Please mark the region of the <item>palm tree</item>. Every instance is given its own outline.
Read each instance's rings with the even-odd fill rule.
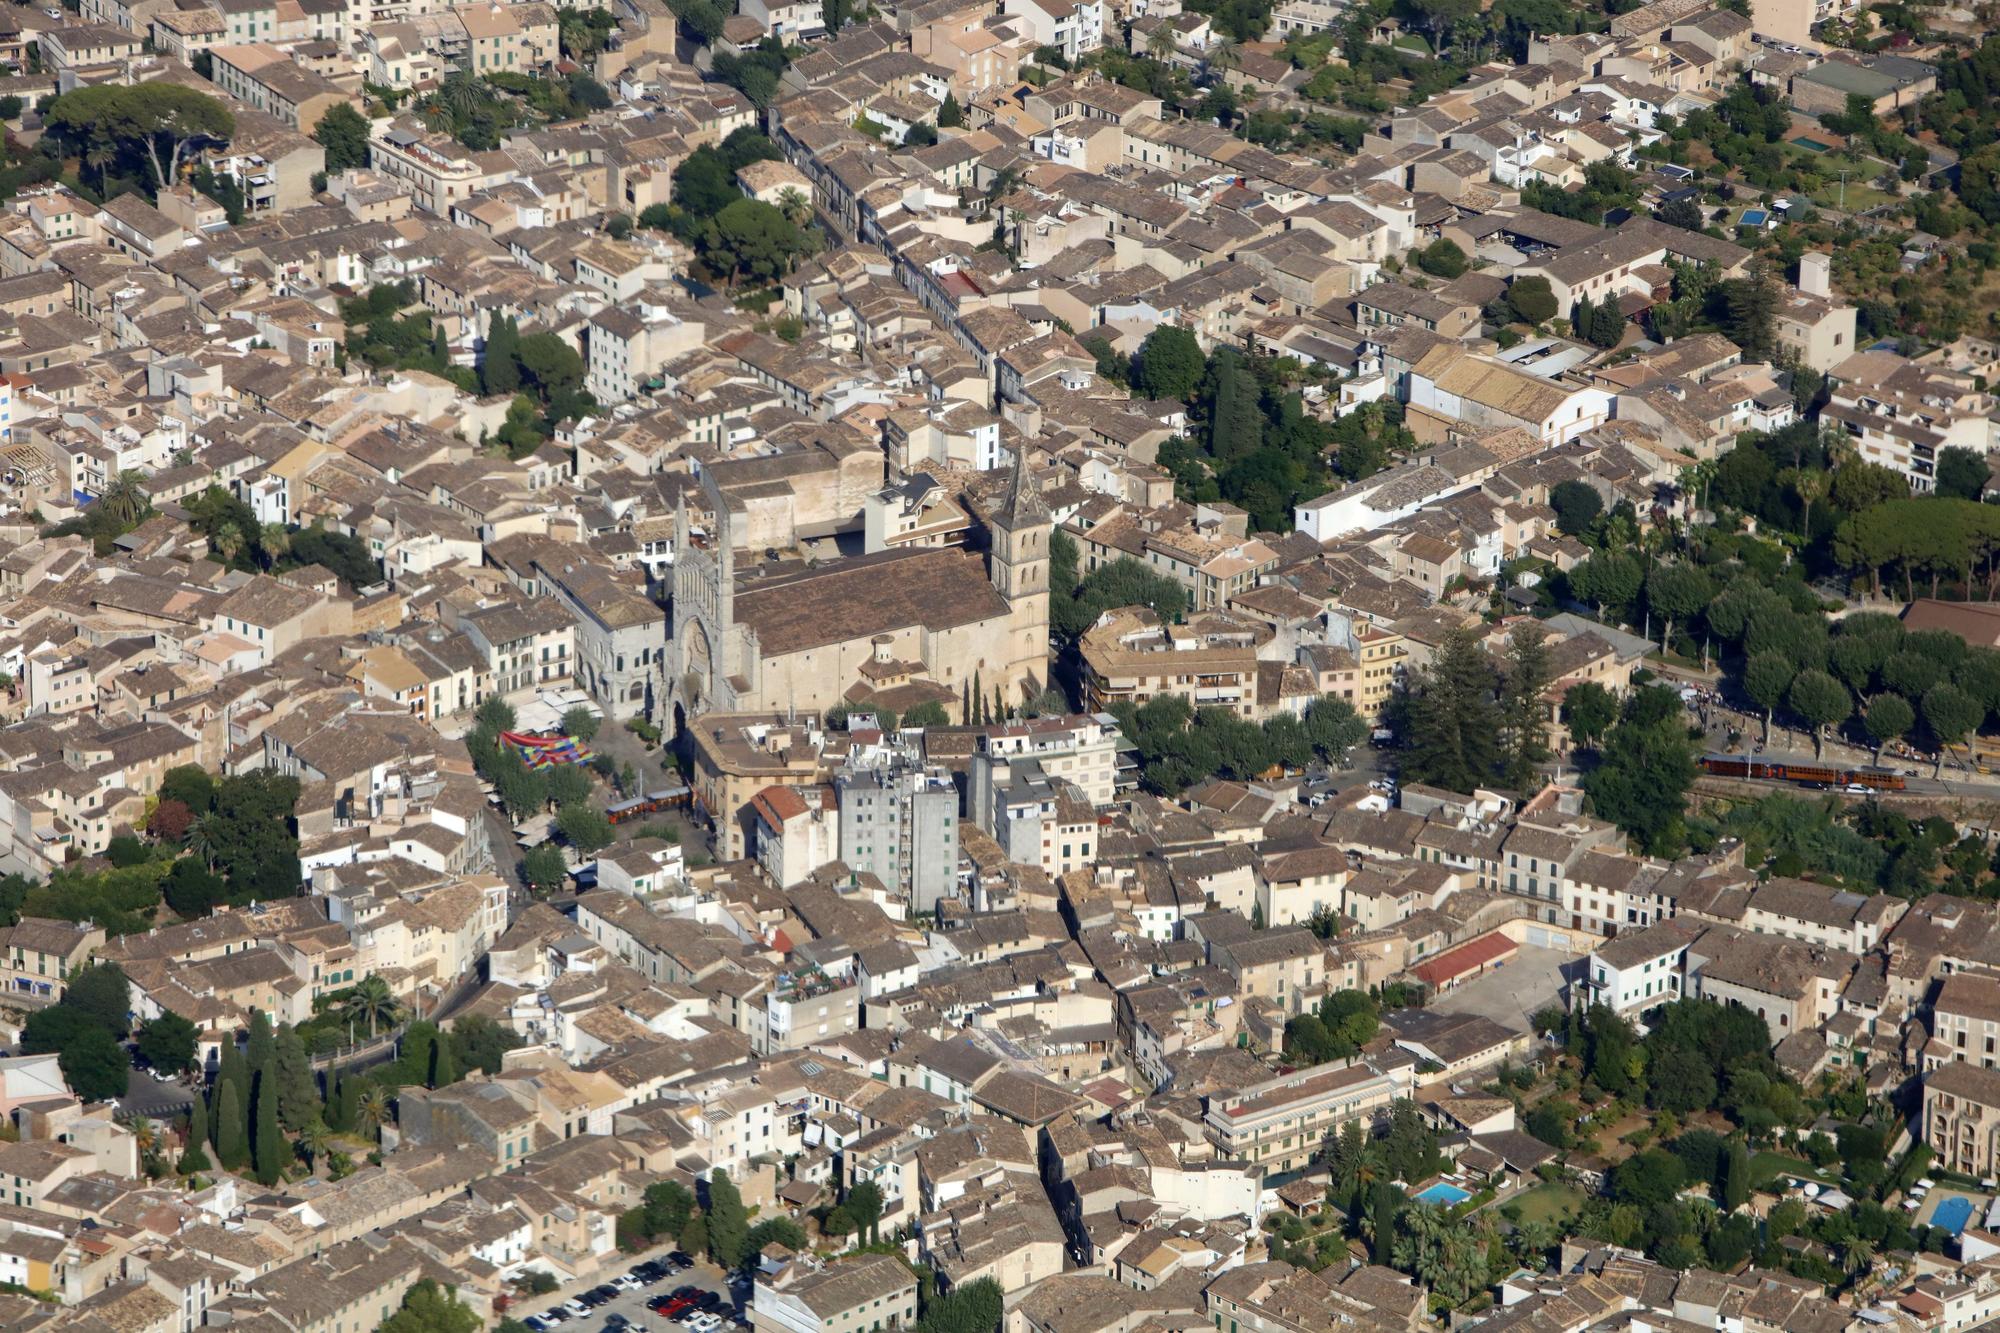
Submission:
[[[128,527],[138,522],[148,510],[150,502],[149,497],[143,486],[144,478],[137,471],[127,470],[120,472],[99,498],[97,503],[113,516],[121,526]]]
[[[124,1113],[117,1116],[117,1122],[131,1134],[141,1162],[149,1164],[160,1146],[158,1128],[152,1120],[134,1113]]]
[[[1811,539],[1810,516],[1814,503],[1825,496],[1830,484],[1830,476],[1826,471],[1820,469],[1788,468],[1780,478],[1801,501],[1803,511],[1802,518],[1802,544],[1809,544]]]
[[[1857,1237],[1842,1243],[1842,1271],[1850,1277],[1867,1272],[1871,1266],[1874,1256],[1872,1244],[1865,1239]]]
[[[436,95],[438,102],[457,120],[469,119],[486,98],[479,84],[468,71],[458,70],[447,76],[441,84]]]
[[[104,188],[109,167],[116,163],[117,153],[116,147],[108,143],[98,142],[86,149],[82,156],[83,165],[88,169],[96,172],[100,191]]]
[[[379,1131],[389,1118],[390,1110],[390,1099],[386,1090],[377,1085],[372,1084],[362,1090],[357,1100],[355,1111],[356,1127],[367,1133],[374,1133],[379,1137]]]
[[[1538,1269],[1546,1267],[1547,1251],[1554,1245],[1554,1231],[1548,1222],[1537,1218],[1530,1218],[1518,1224],[1513,1236],[1513,1249],[1520,1259]]]
[[[189,826],[185,839],[185,843],[189,851],[203,860],[205,867],[212,871],[215,867],[218,854],[217,834],[220,822],[217,816],[212,812],[198,817]]]
[[[1232,39],[1222,38],[1213,43],[1208,49],[1204,57],[1204,63],[1212,70],[1236,69],[1240,64],[1241,55],[1238,43]]]
[[[1163,21],[1146,36],[1146,47],[1149,55],[1154,59],[1164,61],[1176,51],[1176,41],[1171,27]]]
[[[245,548],[245,538],[240,529],[233,523],[225,522],[218,527],[210,542],[215,554],[219,555],[225,564],[233,563]]]
[[[376,1036],[379,1021],[395,1022],[400,1015],[401,1007],[385,981],[377,975],[371,973],[358,982],[342,1004],[350,1018],[367,1019],[371,1041]]]
[[[259,543],[266,556],[274,562],[289,551],[291,533],[283,524],[270,523],[264,525],[260,533]]]
[[[419,107],[419,115],[426,127],[433,132],[444,133],[451,131],[454,125],[454,119],[450,111],[434,94]]]
[[[309,1166],[316,1168],[333,1141],[332,1132],[321,1119],[315,1118],[299,1132],[297,1142],[298,1149],[306,1156]]]
[[[811,199],[798,188],[789,186],[780,191],[777,201],[777,206],[787,221],[796,227],[803,227],[812,214]]]

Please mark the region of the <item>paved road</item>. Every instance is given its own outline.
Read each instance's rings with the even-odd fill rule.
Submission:
[[[175,1083],[158,1079],[148,1072],[135,1067],[129,1073],[126,1093],[120,1100],[120,1110],[151,1119],[171,1120],[190,1112],[195,1094],[189,1089]]]
[[[561,1333],[596,1333],[605,1328],[608,1316],[616,1313],[651,1333],[684,1333],[682,1326],[662,1318],[646,1308],[646,1301],[687,1284],[719,1293],[728,1302],[734,1301],[726,1275],[715,1265],[703,1261],[692,1269],[636,1291],[622,1293],[616,1299],[582,1317],[560,1325]],[[645,1260],[664,1256],[675,1247],[669,1245],[617,1260],[597,1279],[581,1282],[551,1294],[515,1303],[508,1313],[517,1320],[546,1311]]]

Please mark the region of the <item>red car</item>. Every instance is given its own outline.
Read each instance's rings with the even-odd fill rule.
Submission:
[[[673,1297],[671,1298],[655,1298],[654,1302],[649,1302],[649,1308],[666,1318],[671,1319],[683,1312],[694,1307],[695,1302],[688,1297]]]

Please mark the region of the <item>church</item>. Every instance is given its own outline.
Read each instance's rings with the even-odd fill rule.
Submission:
[[[708,711],[815,711],[877,703],[905,712],[916,702],[935,699],[955,721],[975,681],[984,697],[1014,706],[1031,700],[1048,682],[1050,513],[1030,483],[1018,456],[1004,494],[984,520],[984,550],[944,547],[900,548],[813,564],[791,561],[739,571],[729,501],[704,477],[703,489],[713,513],[712,531],[697,534],[684,508],[676,525],[671,638],[666,653],[667,688],[677,729],[689,718]]]

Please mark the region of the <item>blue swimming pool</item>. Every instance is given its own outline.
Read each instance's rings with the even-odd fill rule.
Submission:
[[[1470,1192],[1448,1183],[1439,1181],[1412,1195],[1417,1201],[1449,1207],[1463,1202],[1471,1197]]]
[[[1939,1202],[1931,1218],[1931,1224],[1949,1231],[1954,1235],[1961,1234],[1973,1214],[1974,1208],[1972,1201],[1963,1197],[1955,1196]]]

